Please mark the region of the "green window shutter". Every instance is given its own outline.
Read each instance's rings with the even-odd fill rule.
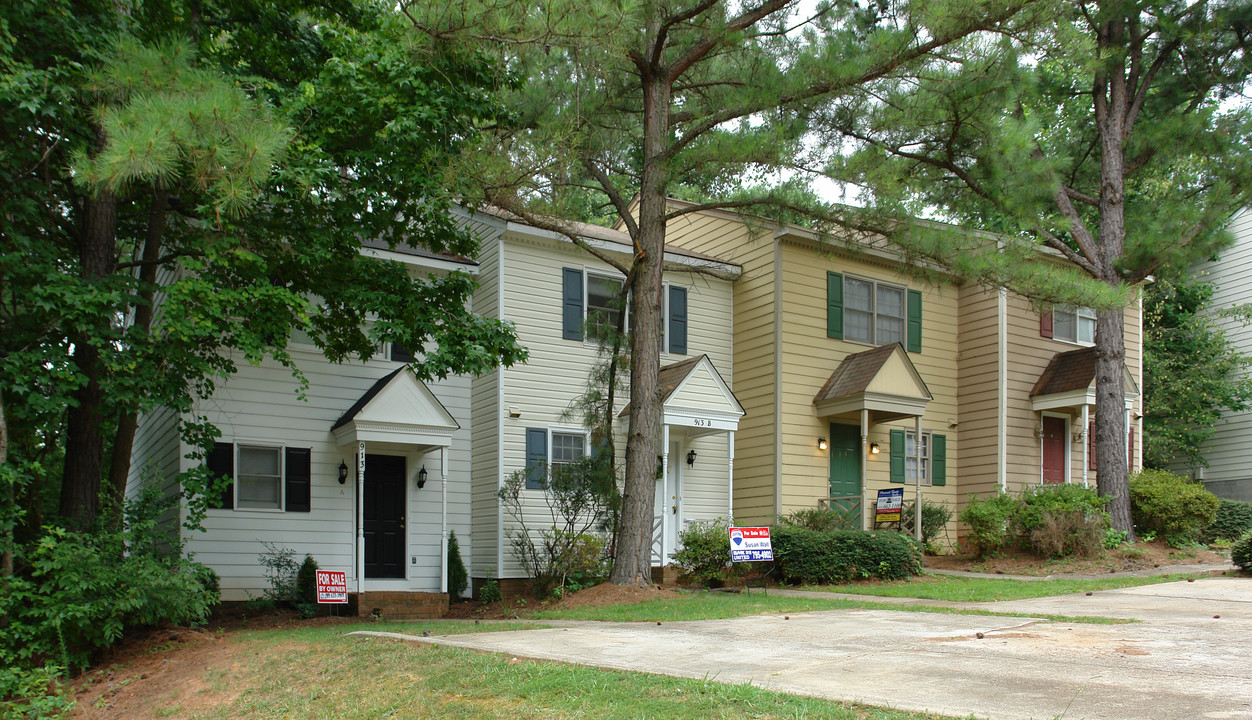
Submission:
[[[932,434],[931,443],[932,477],[932,486],[942,486],[946,485],[946,436],[941,434]]]
[[[828,295],[827,302],[828,307],[827,324],[827,334],[829,338],[838,339],[843,339],[843,278],[841,274],[832,272],[827,272],[827,291]]]
[[[544,485],[544,480],[547,461],[547,430],[543,428],[526,428],[526,489],[542,489]]]
[[[906,443],[904,430],[892,429],[890,433],[890,482],[901,483],[905,482],[905,455]]]
[[[311,448],[285,448],[285,509],[289,512],[311,512]]]
[[[920,291],[908,290],[907,297],[907,341],[906,348],[908,352],[920,353],[922,349],[922,296]]]
[[[687,329],[688,325],[687,306],[687,288],[670,285],[669,292],[669,352],[675,354],[687,354]]]
[[[581,269],[569,268],[563,268],[563,318],[562,338],[569,340],[583,340],[583,274]]]
[[[232,443],[225,443],[217,442],[206,458],[206,465],[209,472],[214,478],[225,477],[229,482],[216,497],[210,493],[209,502],[209,507],[221,509],[233,509],[234,501],[233,493],[234,447]]]

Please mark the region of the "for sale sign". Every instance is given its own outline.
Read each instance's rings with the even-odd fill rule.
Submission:
[[[317,600],[318,604],[344,604],[348,603],[346,572],[316,570]]]
[[[875,521],[880,523],[885,522],[900,522],[903,502],[903,488],[880,489],[877,494],[876,513]]]
[[[732,562],[761,561],[774,561],[770,536],[769,527],[730,527],[729,532]]]

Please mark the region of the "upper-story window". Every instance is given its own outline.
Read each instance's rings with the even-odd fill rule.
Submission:
[[[1053,308],[1053,335],[1055,339],[1087,345],[1094,344],[1096,319],[1094,310],[1083,307],[1059,307]]]
[[[616,325],[625,309],[617,307],[617,299],[621,292],[624,279],[575,268],[563,268],[562,338],[583,341],[586,326],[596,323],[610,323]],[[677,354],[687,354],[687,288],[669,284],[664,287],[662,334],[662,350]]]
[[[880,345],[903,341],[905,326],[905,288],[850,277],[845,278],[845,340]]]

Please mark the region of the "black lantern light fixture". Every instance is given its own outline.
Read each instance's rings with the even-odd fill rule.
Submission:
[[[417,474],[417,488],[422,489],[425,485],[428,477],[428,473],[423,463]]]
[[[828,449],[828,444],[827,439],[823,437],[818,437],[818,446],[819,450],[824,451]]]
[[[340,485],[346,484],[348,473],[348,468],[345,461],[341,460],[338,470],[338,481]]]
[[[692,449],[688,451],[686,457],[686,461],[689,466],[693,467],[697,456],[696,452]]]
[[[879,454],[880,450],[878,443],[874,442],[869,445],[871,455],[872,454]]]

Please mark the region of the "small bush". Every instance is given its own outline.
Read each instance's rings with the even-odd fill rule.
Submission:
[[[1219,507],[1212,523],[1201,532],[1201,539],[1207,542],[1213,542],[1220,539],[1232,541],[1241,537],[1252,528],[1252,503],[1224,499],[1220,499]]]
[[[500,602],[503,598],[501,589],[497,580],[493,578],[485,580],[479,589],[479,599],[482,604],[491,604]]]
[[[454,530],[449,534],[448,545],[448,574],[447,583],[451,598],[459,598],[468,586],[468,573],[459,549],[459,544]]]
[[[682,548],[673,555],[673,564],[680,569],[689,581],[709,587],[721,586],[729,579],[731,567],[729,533],[730,521],[720,518],[713,521],[691,523],[679,532],[679,541]]]
[[[903,579],[922,572],[922,553],[920,545],[910,537],[896,532],[847,530],[819,532],[791,525],[781,525],[772,532],[772,544],[779,573],[785,582],[809,584],[831,584],[871,578],[886,580]]]
[[[949,505],[943,502],[933,502],[924,498],[922,508],[922,541],[924,546],[931,547],[934,541],[944,529],[953,516],[953,510]]]
[[[1072,514],[1098,522],[1102,520],[1105,526],[1108,522],[1108,516],[1105,509],[1109,499],[1099,496],[1095,488],[1087,488],[1074,484],[1047,484],[1024,489],[1017,501],[1012,520],[1021,534],[1026,535],[1045,522],[1045,515]]]
[[[853,513],[851,520],[846,513],[830,509],[816,508],[805,508],[794,511],[778,519],[780,523],[819,532],[828,532],[843,530],[859,529],[859,518]]]
[[[1044,510],[1040,515],[1037,524],[1026,536],[1031,549],[1035,554],[1046,557],[1089,556],[1096,555],[1104,544],[1107,521],[1102,518],[1089,516],[1077,511]]]
[[[1252,572],[1252,530],[1242,536],[1231,548],[1231,556],[1232,562],[1246,572]]]
[[[263,592],[263,597],[273,602],[276,607],[294,608],[300,600],[297,579],[299,567],[295,560],[295,553],[292,549],[275,545],[267,541],[261,543],[267,549],[258,555],[258,561],[264,568],[263,573],[270,587]]]
[[[1015,501],[1008,495],[1002,493],[984,498],[971,495],[968,504],[960,513],[959,519],[970,527],[968,539],[978,554],[984,556],[1001,549],[1010,541],[1009,522],[1015,511]]]
[[[1132,518],[1137,529],[1154,532],[1170,543],[1184,543],[1195,539],[1202,529],[1212,524],[1220,504],[1218,498],[1198,484],[1178,475],[1159,470],[1145,469],[1131,477],[1129,486]]]
[[[55,666],[43,666],[30,669],[14,666],[0,667],[0,718],[7,720],[24,720],[28,719],[51,720],[64,717],[74,706],[74,701],[64,695],[64,688],[61,678],[63,668]]]
[[[306,554],[305,558],[300,566],[296,576],[297,594],[298,604],[317,604],[317,593],[316,574],[319,567],[317,563],[311,555]]]

